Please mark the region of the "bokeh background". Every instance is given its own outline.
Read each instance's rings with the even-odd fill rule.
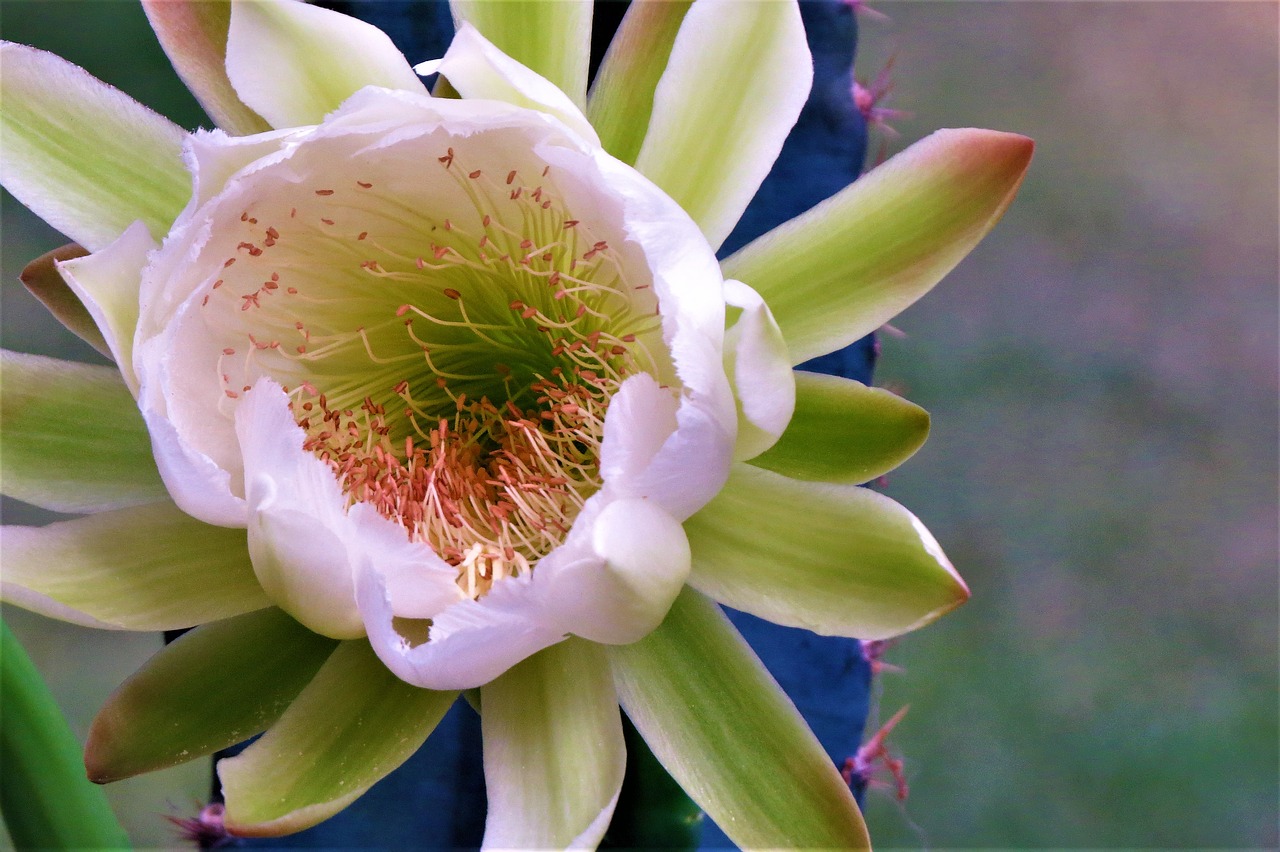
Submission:
[[[1271,2],[873,2],[861,15],[857,76],[870,79],[893,58],[891,105],[913,115],[891,121],[900,138],[873,134],[869,156],[893,152],[938,127],[975,125],[1023,132],[1038,140],[1037,157],[1018,201],[989,238],[935,292],[894,321],[904,335],[885,334],[877,380],[925,406],[935,416],[932,438],[884,487],[928,523],[974,590],[970,604],[891,648],[885,659],[904,671],[882,675],[875,690],[880,719],[912,705],[890,742],[904,758],[912,793],[905,803],[873,788],[866,809],[873,837],[881,847],[1276,847],[1280,756],[1277,556],[1278,99],[1280,7]],[[2,0],[0,36],[54,50],[189,127],[207,122],[168,67],[134,3]],[[97,704],[159,644],[159,638],[81,631],[6,609],[5,616],[46,674],[76,731],[83,736]],[[16,282],[27,260],[65,241],[5,196],[2,200],[2,344],[17,350],[95,361],[93,352],[52,322]],[[207,768],[198,764],[112,785],[110,794],[128,828],[143,846],[174,844],[162,814],[188,815],[208,789]],[[27,506],[5,502],[5,523],[38,522]],[[816,84],[842,96],[849,80],[825,77]]]

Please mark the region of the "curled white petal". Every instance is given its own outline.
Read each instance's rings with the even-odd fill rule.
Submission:
[[[464,600],[449,607],[431,622],[399,616],[393,608],[386,578],[367,564],[360,573],[358,584],[358,604],[374,650],[387,667],[404,681],[430,690],[467,689],[485,685],[523,659],[564,639],[566,635],[548,624],[530,591],[533,576],[504,580],[480,601]]]
[[[740,281],[725,280],[726,303],[742,310],[741,314],[726,334],[724,354],[727,373],[734,388],[739,413],[738,436],[734,454],[735,461],[753,458],[773,446],[786,428],[795,410],[795,380],[785,340],[766,303],[753,289]]]
[[[101,331],[128,387],[136,398],[139,392],[138,380],[133,364],[133,333],[137,323],[139,281],[149,255],[157,246],[144,222],[138,220],[131,225],[111,244],[88,256],[58,263],[57,269],[71,289],[81,300]]]
[[[402,526],[384,517],[368,503],[360,503],[350,507],[351,537],[347,547],[353,565],[366,565],[381,576],[389,603],[398,617],[413,619],[431,618],[465,597],[455,581],[457,572],[424,543],[411,541]]]
[[[644,637],[661,623],[688,577],[691,567],[689,545],[680,523],[653,502],[641,499],[624,499],[611,502],[594,518],[590,528],[590,557],[545,567],[547,587],[546,601],[565,630],[594,641],[610,644],[628,644]]]
[[[276,128],[316,123],[361,87],[374,85],[426,93],[407,61],[382,30],[350,16],[294,0],[257,0],[232,3],[226,46],[226,66],[229,79],[239,98]]]
[[[347,522],[345,500],[331,469],[303,448],[304,432],[293,420],[285,393],[273,381],[261,379],[236,409],[236,429],[244,455],[249,547],[257,577],[276,604],[315,632],[336,638],[360,637],[366,632],[355,605],[355,583],[345,543]]]
[[[434,63],[424,63],[415,67],[417,74],[441,73],[466,99],[495,99],[555,116],[591,145],[599,147],[599,139],[594,129],[581,111],[568,96],[551,82],[499,50],[471,24],[462,22],[444,58]]]

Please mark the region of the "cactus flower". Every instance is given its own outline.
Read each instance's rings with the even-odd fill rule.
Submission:
[[[114,359],[114,369],[4,353],[5,494],[84,518],[5,531],[3,600],[76,623],[135,631],[195,627],[120,687],[94,723],[85,760],[102,782],[205,755],[265,730],[263,738],[219,766],[230,831],[251,836],[295,832],[340,810],[417,749],[461,690],[475,689],[485,738],[488,847],[595,846],[616,804],[625,762],[618,703],[687,792],[742,846],[845,846],[867,842],[858,808],[835,767],[713,601],[821,633],[881,640],[924,624],[966,600],[969,591],[921,522],[891,500],[856,486],[906,459],[925,438],[927,414],[889,393],[792,368],[872,331],[933,286],[993,225],[1012,198],[1031,155],[1029,140],[984,130],[944,131],[909,149],[840,194],[719,263],[714,254],[770,168],[808,93],[813,72],[795,2],[636,6],[586,97],[590,4],[454,4],[459,31],[444,58],[420,66],[462,97],[433,96],[380,30],[334,12],[293,2],[148,2],[148,14],[171,59],[221,129],[187,133],[53,55],[7,42],[1,49],[5,187],[80,245],[28,269],[63,320]],[[192,698],[217,690],[218,706]]]

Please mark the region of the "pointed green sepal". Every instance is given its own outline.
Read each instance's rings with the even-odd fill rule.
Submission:
[[[248,135],[270,130],[270,124],[240,100],[229,80],[226,69],[226,46],[232,6],[231,0],[142,0],[142,4],[152,28],[175,70],[210,117],[223,129],[235,135]]]
[[[653,107],[654,91],[666,67],[678,30],[693,0],[671,0],[667,2],[644,2],[631,4],[607,51],[591,89],[587,104],[587,115],[600,137],[602,145],[610,154],[628,164],[634,163],[644,141]]]
[[[869,843],[863,820],[848,786],[787,696],[714,603],[687,587],[661,626],[638,643],[608,647],[621,704],[658,759],[736,844],[744,848],[799,848],[832,849],[868,848]]]
[[[6,351],[0,352],[0,431],[3,435],[2,475],[0,485],[5,495],[48,509],[68,513],[93,512],[165,500],[168,496],[155,464],[146,427],[132,397],[116,369]]]
[[[888,638],[922,626],[963,603],[969,596],[968,589],[928,530],[913,515],[889,498],[862,487],[793,480],[748,464],[736,464],[722,492],[685,523],[693,555],[692,585],[723,603],[777,623],[807,629],[820,634],[872,639]]]
[[[723,262],[724,275],[746,282],[764,297],[782,330],[794,364],[834,351],[872,332],[921,297],[964,258],[1001,217],[1015,195],[1032,157],[1033,141],[1019,135],[979,129],[940,130],[882,164],[833,197],[752,242]]]
[[[243,741],[267,729],[308,684],[338,643],[311,632],[280,610],[273,607],[195,628],[161,650],[115,691],[93,721],[83,759],[91,780],[104,783],[183,763]]]
[[[868,482],[892,470],[916,452],[925,441],[929,433],[930,417],[924,409],[889,391],[839,377],[796,371],[796,407],[788,426],[776,444],[764,453],[751,459],[750,463],[794,479],[851,484]]]
[[[259,584],[251,564],[244,530],[210,526],[185,514],[169,501],[91,515],[38,527],[6,526],[0,544],[5,569],[0,579],[0,594],[4,601],[52,617],[87,626],[134,630],[180,629],[264,608],[271,603]]]
[[[64,327],[71,331],[107,358],[112,358],[111,350],[84,303],[75,295],[57,269],[56,263],[88,256],[87,250],[75,243],[70,243],[44,254],[27,264],[19,276],[22,283],[32,295],[36,297]]]
[[[401,681],[378,660],[366,639],[342,642],[305,689],[264,736],[239,755],[219,762],[218,771],[226,801],[226,825],[236,836],[281,836],[312,826],[337,813],[414,753],[422,744],[456,698],[458,693],[423,690]]]
[[[57,55],[23,45],[0,42],[0,132],[4,140],[4,156],[0,161],[0,180],[15,197],[52,226],[93,252],[114,241],[134,220],[143,219],[153,237],[162,238],[191,195],[191,180],[181,158],[182,129]]]

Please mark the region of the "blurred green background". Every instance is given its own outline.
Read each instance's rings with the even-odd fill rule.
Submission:
[[[858,75],[870,78],[894,56],[892,106],[912,111],[890,153],[938,127],[972,125],[1019,131],[1037,139],[1037,156],[1018,202],[987,241],[931,295],[894,322],[907,336],[886,336],[878,379],[932,411],[934,431],[923,451],[888,479],[887,493],[913,509],[932,529],[974,589],[971,604],[891,648],[886,659],[905,671],[883,676],[878,701],[883,720],[904,703],[912,709],[890,741],[905,760],[912,795],[903,806],[884,790],[868,795],[868,821],[880,847],[1276,847],[1280,755],[1277,557],[1278,63],[1280,7],[1273,3],[872,2],[888,21],[863,13]],[[132,3],[2,1],[0,35],[69,57],[186,126],[203,122]],[[160,643],[158,638],[88,632],[7,610],[5,614],[47,676],[80,736],[108,692]],[[53,323],[15,281],[25,262],[64,240],[3,196],[3,342],[7,348],[92,361],[93,352]],[[173,834],[159,814],[191,815],[207,786],[207,766],[195,765],[113,785],[109,792],[132,835],[143,845],[173,845]],[[27,507],[5,503],[6,523],[36,522]]]

